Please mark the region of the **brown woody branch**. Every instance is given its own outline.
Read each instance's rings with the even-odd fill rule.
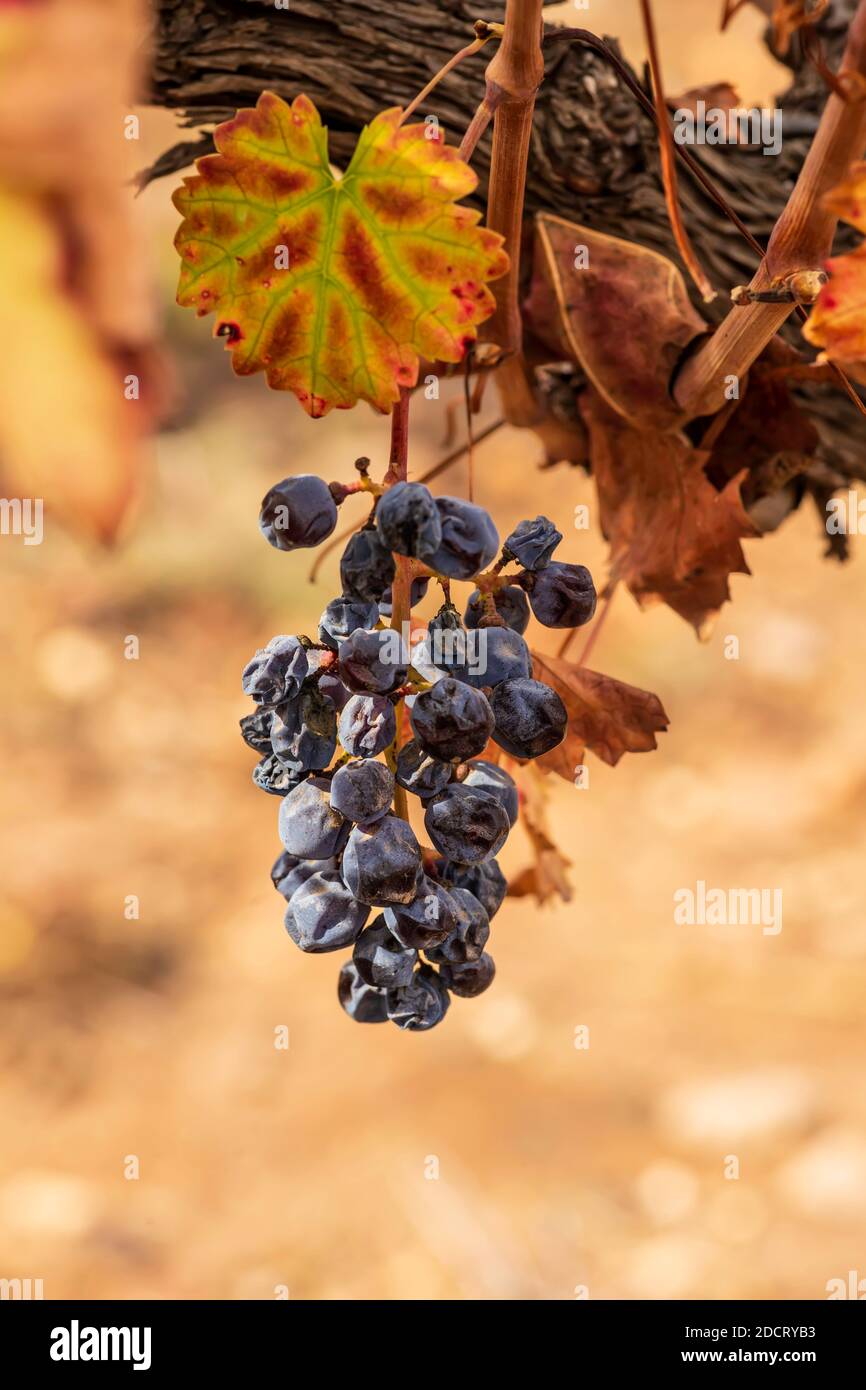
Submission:
[[[774,280],[799,271],[818,271],[831,251],[838,219],[824,205],[825,196],[837,185],[866,148],[866,100],[844,100],[834,92],[829,95],[817,131],[793,191],[773,231],[765,257],[749,287],[752,292],[764,292]],[[673,394],[677,406],[690,417],[714,413],[724,404],[726,379],[733,377],[742,378],[791,313],[795,304],[759,302],[733,308],[711,338],[684,365],[674,383]],[[860,1],[849,32],[839,74],[852,73],[866,77],[866,0]]]
[[[510,261],[508,273],[493,285],[497,308],[484,333],[506,353],[516,352],[521,346],[522,328],[518,297],[521,240],[527,169],[536,94],[545,70],[541,47],[543,28],[542,12],[544,0],[507,0],[503,36],[486,72],[488,102],[495,106],[494,125],[486,225],[503,236]]]

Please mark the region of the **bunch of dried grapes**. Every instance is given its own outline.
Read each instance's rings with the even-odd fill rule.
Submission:
[[[531,761],[563,742],[569,719],[558,692],[533,677],[532,657],[523,635],[531,614],[550,628],[573,628],[588,622],[596,608],[596,591],[587,568],[552,559],[562,535],[545,516],[521,522],[502,544],[488,511],[454,496],[436,497],[421,483],[397,481],[380,490],[372,519],[347,542],[340,564],[342,591],[321,613],[316,636],[277,635],[251,659],[243,673],[243,687],[255,707],[240,723],[244,739],[261,756],[252,776],[257,787],[280,797],[279,832],[283,849],[270,874],[286,904],[285,925],[290,938],[306,953],[352,950],[339,975],[338,994],[345,1011],[358,1022],[395,1022],[400,1029],[427,1030],[442,1020],[452,996],[473,997],[491,985],[495,964],[486,950],[492,921],[507,887],[496,858],[518,816],[518,789],[508,772],[483,756],[490,741],[513,757]],[[271,545],[288,552],[317,545],[332,533],[346,488],[304,475],[285,479],[269,491],[262,504],[260,527]],[[410,611],[432,580],[442,587],[445,602],[424,629],[412,624]],[[412,563],[409,607],[395,630],[393,589],[400,559]],[[407,794],[420,800],[428,846],[420,845],[408,821]],[[450,595],[455,581],[472,585],[462,616]],[[412,737],[403,737],[405,708]]]

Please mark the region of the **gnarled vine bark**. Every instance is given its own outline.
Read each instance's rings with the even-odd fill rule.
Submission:
[[[180,111],[191,128],[220,122],[268,88],[287,98],[304,89],[314,100],[330,130],[334,159],[346,161],[360,128],[387,104],[406,104],[471,36],[476,18],[501,21],[506,6],[499,0],[481,6],[470,0],[392,0],[384,25],[381,0],[354,0],[350,6],[335,6],[323,0],[291,0],[290,10],[277,9],[271,0],[157,0],[157,23],[150,94],[152,102]],[[526,192],[526,212],[551,211],[595,229],[649,246],[681,264],[670,230],[660,176],[656,128],[602,55],[579,44],[559,42],[548,28],[544,78],[535,106]],[[737,145],[702,146],[691,151],[759,242],[766,244],[786,204],[819,123],[827,94],[820,76],[797,56],[797,45],[784,60],[792,69],[793,83],[780,99],[784,114],[784,144],[777,158],[765,158],[757,148]],[[726,312],[725,291],[754,278],[756,253],[720,216],[716,204],[686,170],[679,183],[685,225],[719,294],[713,306],[698,305],[710,323],[720,323]],[[827,487],[836,479],[866,478],[866,422],[835,385],[797,386],[796,395],[819,429],[822,440],[816,467]],[[429,100],[429,107],[455,141],[470,124],[483,89],[486,48],[443,81]],[[818,25],[828,62],[838,65],[856,0],[837,0]],[[213,147],[208,133],[169,149],[147,176],[169,174]],[[487,131],[472,159],[480,180],[475,201],[486,203],[492,140]],[[794,342],[799,330],[789,324],[781,330]],[[468,80],[477,63],[477,85]]]

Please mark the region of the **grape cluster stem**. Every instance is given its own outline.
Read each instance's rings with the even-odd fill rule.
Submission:
[[[410,391],[404,387],[392,413],[391,424],[391,449],[388,469],[383,482],[384,488],[407,479],[408,460]],[[395,558],[396,571],[392,587],[392,608],[391,629],[402,633],[404,623],[410,620],[411,608],[412,560],[398,554]],[[401,745],[405,704],[401,697],[395,709],[397,730],[391,753],[395,767]],[[407,792],[398,784],[394,791],[394,812],[405,821],[409,821]]]

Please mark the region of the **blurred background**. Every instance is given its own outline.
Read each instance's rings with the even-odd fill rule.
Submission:
[[[79,347],[141,376],[142,390],[119,421],[96,427],[97,371],[87,384],[41,357],[40,388],[5,377],[2,495],[32,495],[68,488],[67,516],[46,515],[43,545],[0,536],[3,872],[0,882],[0,1277],[43,1278],[45,1298],[258,1298],[513,1299],[824,1298],[829,1279],[866,1278],[866,1106],[863,1013],[866,967],[863,867],[866,731],[862,713],[862,631],[866,570],[857,540],[848,566],[825,561],[819,522],[802,510],[776,534],[745,546],[753,577],[736,576],[713,638],[704,645],[666,608],[643,613],[620,594],[592,657],[594,667],[659,694],[672,723],[655,753],[626,756],[615,770],[591,758],[588,790],[551,784],[550,826],[573,867],[570,904],[508,899],[493,924],[496,984],[479,1000],[456,1000],[443,1026],[428,1035],[354,1026],[336,1004],[337,957],[303,957],[288,940],[268,872],[277,851],[277,804],[250,783],[253,756],[237,736],[243,663],[276,632],[309,630],[339,582],[333,556],[312,585],[308,557],[270,550],[256,528],[259,498],[277,478],[300,470],[348,480],[358,453],[384,464],[389,424],[363,407],[316,422],[258,379],[236,380],[208,325],[175,307],[173,180],[155,182],[137,199],[123,183],[176,138],[172,116],[137,107],[138,137],[120,138],[126,108],[105,77],[110,141],[69,129],[59,158],[60,125],[33,135],[75,226],[87,228],[78,291],[92,338]],[[546,512],[566,535],[561,554],[605,578],[605,547],[597,532],[573,529],[574,507],[595,502],[591,484],[578,469],[538,470],[535,437],[502,429],[476,452],[476,498],[492,510],[503,535],[523,516]],[[655,0],[669,90],[735,78],[745,104],[768,99],[778,79],[750,7],[719,37],[717,6]],[[711,886],[782,888],[784,928],[674,926],[673,892],[701,878]],[[135,74],[146,44],[145,9],[123,0],[104,43],[104,72]],[[632,62],[642,61],[636,4],[594,0],[588,10],[558,5],[562,18],[620,37]],[[411,467],[418,473],[443,454],[451,387],[414,405]],[[52,265],[51,227],[3,194],[7,241]],[[18,52],[8,80],[25,81],[23,9],[2,17],[0,60]],[[35,314],[7,357],[50,348],[60,331]],[[156,383],[166,423],[154,447],[146,444],[148,399]],[[532,861],[520,828],[501,859],[510,876]],[[104,6],[79,0],[53,9],[105,24]],[[112,533],[131,492],[138,500],[112,548],[91,538]],[[11,407],[31,412],[19,438],[4,436]],[[0,176],[15,175],[12,137],[0,139]],[[464,466],[440,479],[443,492],[466,489]],[[28,273],[12,261],[2,271],[19,290]],[[740,660],[725,660],[726,636],[738,636]],[[557,642],[543,630],[528,633],[544,651]],[[99,287],[112,255],[112,290]],[[63,33],[49,33],[59,63]],[[492,391],[482,420],[497,418]]]

